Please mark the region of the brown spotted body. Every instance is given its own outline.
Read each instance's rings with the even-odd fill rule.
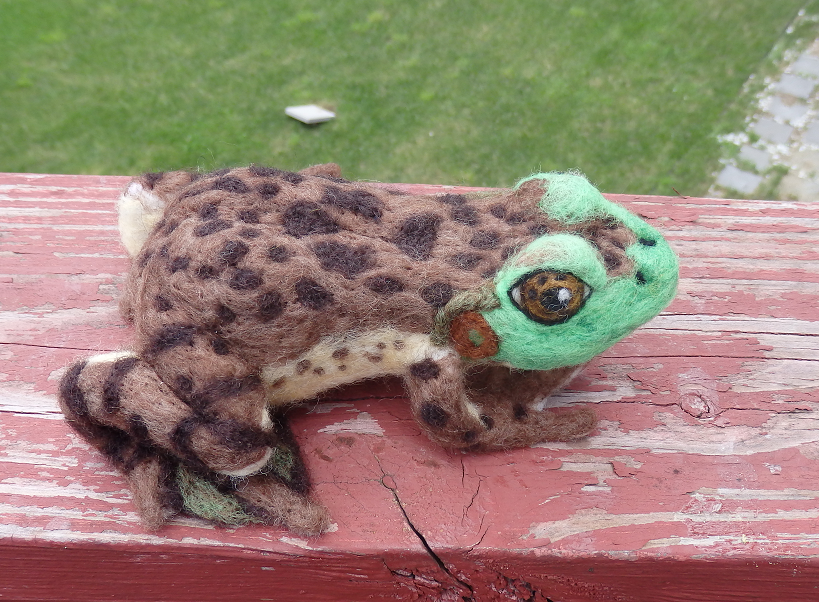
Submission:
[[[123,229],[123,239],[134,257],[120,307],[137,332],[133,352],[100,359],[64,380],[62,405],[77,427],[103,449],[112,449],[111,440],[120,441],[115,461],[134,477],[138,503],[154,525],[170,512],[158,491],[169,489],[169,469],[177,462],[237,497],[248,513],[311,534],[326,528],[326,518],[306,496],[307,482],[299,456],[273,408],[312,397],[345,383],[392,373],[404,377],[414,415],[431,438],[450,447],[490,449],[577,438],[593,427],[593,415],[585,410],[561,414],[534,411],[529,404],[562,384],[577,367],[540,372],[512,372],[508,367],[485,364],[497,350],[497,338],[475,309],[493,300],[483,292],[501,266],[519,250],[546,233],[572,231],[597,247],[610,277],[634,269],[624,251],[635,235],[624,226],[601,219],[569,227],[549,218],[538,206],[544,190],[537,181],[492,195],[408,195],[369,184],[342,180],[332,164],[296,173],[255,166],[200,175],[183,172],[144,175],[124,194],[125,201],[158,208],[154,225],[136,233]],[[287,472],[269,468],[289,448]],[[549,287],[545,283],[531,285],[540,294]],[[229,488],[236,479],[244,479],[242,487]],[[281,508],[295,506],[299,511],[289,514]]]

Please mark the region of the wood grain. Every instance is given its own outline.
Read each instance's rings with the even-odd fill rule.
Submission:
[[[593,402],[601,418],[600,428],[587,440],[484,455],[450,453],[428,442],[413,422],[399,383],[393,379],[353,386],[295,411],[293,423],[321,498],[336,521],[334,531],[312,541],[264,527],[222,528],[184,517],[158,532],[147,532],[139,525],[124,479],[65,425],[56,407],[55,388],[65,365],[76,357],[128,346],[129,333],[116,312],[116,299],[128,261],[117,239],[114,200],[128,178],[112,177],[1,174],[0,179],[0,599],[29,600],[316,600],[413,599],[431,600],[674,601],[817,600],[819,592],[819,204],[611,195],[661,229],[680,256],[682,278],[677,299],[663,314],[594,361],[561,394],[543,402],[544,407]],[[414,192],[470,190],[418,185],[390,185]]]

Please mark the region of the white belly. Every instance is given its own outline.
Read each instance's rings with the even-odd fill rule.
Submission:
[[[261,372],[271,404],[278,405],[312,398],[322,391],[353,382],[388,375],[403,375],[409,365],[427,358],[437,360],[452,352],[449,348],[432,345],[429,335],[403,332],[388,328],[327,338],[297,358],[284,364],[273,364],[265,366]]]

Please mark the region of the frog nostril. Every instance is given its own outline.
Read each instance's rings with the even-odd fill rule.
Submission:
[[[656,244],[656,240],[644,238],[640,238],[638,241],[641,245],[646,246],[655,246]]]
[[[636,281],[637,279],[638,284],[642,285],[646,284],[646,279],[644,275],[641,271],[637,271],[635,275]]]

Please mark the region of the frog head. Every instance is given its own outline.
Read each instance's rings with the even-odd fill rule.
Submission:
[[[541,235],[508,259],[480,296],[481,302],[474,305],[474,310],[458,314],[450,323],[450,336],[462,356],[504,363],[518,369],[546,370],[585,363],[658,314],[674,298],[678,277],[678,262],[674,253],[658,231],[622,207],[610,202],[582,176],[568,173],[541,173],[522,180],[515,188],[537,179],[545,190],[538,206],[550,217],[566,225],[566,231]],[[634,268],[618,275],[607,274],[604,259],[592,243],[578,233],[584,223],[600,219],[625,226],[633,233],[632,242],[624,250]]]

